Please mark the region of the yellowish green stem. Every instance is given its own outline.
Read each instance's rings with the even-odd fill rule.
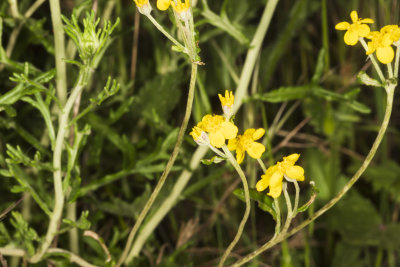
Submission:
[[[235,159],[232,154],[229,150],[225,144],[222,148],[229,161],[233,166],[239,175],[243,184],[243,187],[245,196],[245,200],[246,206],[244,215],[241,221],[237,232],[236,235],[233,240],[225,251],[218,265],[220,267],[222,267],[227,258],[231,252],[232,250],[238,242],[242,234],[250,213],[250,207],[251,209],[250,200],[249,189],[245,174],[244,173],[240,166]]]
[[[134,238],[138,230],[151,207],[159,193],[166,180],[173,165],[179,152],[190,117],[192,108],[194,93],[195,86],[197,74],[197,64],[192,63],[192,69],[190,81],[189,90],[186,109],[184,118],[178,134],[178,137],[175,146],[164,171],[159,180],[155,188],[140,214],[128,237],[128,239],[124,250],[116,266],[121,266],[125,262],[127,263],[131,261],[133,257],[133,254],[131,249]]]
[[[385,82],[385,76],[384,76],[382,71],[380,67],[373,54],[368,55],[368,56],[372,63],[382,83]],[[360,42],[366,51],[368,51],[368,46],[363,38],[359,38]]]
[[[35,263],[40,261],[50,246],[58,230],[58,224],[61,218],[64,204],[64,194],[62,184],[62,154],[65,136],[66,136],[69,116],[76,99],[86,85],[89,71],[89,68],[87,68],[81,72],[78,81],[64,107],[60,112],[59,121],[59,127],[56,139],[53,157],[53,166],[54,170],[53,177],[55,199],[54,200],[54,206],[47,232],[45,238],[35,255],[31,256],[30,262]]]
[[[307,226],[327,211],[339,201],[350,189],[357,181],[368,167],[376,152],[383,138],[388,126],[392,110],[394,91],[396,84],[389,83],[386,87],[387,97],[387,101],[384,119],[383,120],[377,136],[367,156],[361,166],[346,185],[342,189],[337,195],[319,210],[312,215],[305,221],[298,225],[288,232],[279,235],[274,239],[272,239],[268,242],[256,250],[242,258],[231,266],[240,266],[248,262],[271,247],[277,244],[306,227]]]

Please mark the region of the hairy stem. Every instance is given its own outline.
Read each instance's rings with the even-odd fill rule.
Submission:
[[[30,260],[30,262],[35,263],[41,260],[42,257],[49,247],[55,236],[57,234],[58,224],[62,214],[64,203],[64,194],[62,184],[62,155],[64,140],[66,135],[69,115],[76,100],[85,86],[86,84],[89,69],[87,68],[81,72],[79,78],[66,104],[60,113],[59,122],[59,127],[56,139],[53,157],[53,167],[55,170],[53,174],[54,191],[55,197],[54,202],[54,206],[46,236],[40,247],[36,253]]]
[[[250,207],[251,209],[250,200],[249,189],[245,174],[238,163],[235,159],[232,154],[229,150],[225,144],[222,148],[228,158],[229,161],[233,166],[239,175],[243,184],[243,188],[244,190],[246,207],[245,212],[241,221],[237,232],[236,235],[233,240],[225,251],[218,265],[220,267],[222,267],[227,258],[231,252],[232,250],[238,242],[242,234],[250,213]]]
[[[189,90],[186,109],[184,118],[178,134],[178,137],[175,146],[164,171],[159,180],[155,188],[140,214],[128,237],[128,239],[124,250],[116,266],[121,266],[125,261],[128,262],[133,258],[131,247],[135,236],[138,230],[164,184],[173,165],[179,152],[190,117],[192,108],[194,93],[195,86],[197,74],[197,64],[192,63],[192,69],[190,81]]]
[[[346,185],[342,189],[337,195],[324,206],[316,212],[305,221],[298,225],[288,232],[282,235],[278,235],[276,239],[272,239],[261,247],[249,254],[244,257],[231,266],[240,266],[248,262],[271,247],[277,244],[306,227],[308,225],[319,217],[327,211],[339,201],[350,189],[357,181],[368,167],[376,152],[383,138],[388,126],[392,110],[393,99],[395,84],[389,84],[386,88],[387,94],[387,102],[384,119],[383,120],[377,136],[367,156],[361,166]]]

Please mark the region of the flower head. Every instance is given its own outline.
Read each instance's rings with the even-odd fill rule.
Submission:
[[[190,131],[190,134],[193,138],[195,142],[199,145],[203,146],[204,145],[209,145],[210,143],[209,139],[208,134],[203,131],[200,127],[196,126],[194,127],[193,128],[191,133]]]
[[[160,10],[164,11],[167,10],[172,4],[173,9],[178,13],[184,12],[188,10],[190,6],[190,1],[188,0],[184,0],[184,2],[183,4],[181,0],[157,0],[157,8]]]
[[[394,57],[394,51],[391,45],[396,42],[400,39],[400,28],[396,25],[386,25],[379,31],[374,31],[370,33],[365,37],[372,40],[368,44],[368,49],[366,53],[368,55],[372,54],[372,53],[376,52],[377,59],[383,64],[387,64],[393,61]]]
[[[284,157],[282,161],[268,168],[265,174],[261,176],[261,180],[257,181],[256,187],[257,191],[263,191],[269,187],[269,191],[268,195],[272,196],[273,198],[277,198],[281,195],[283,178],[285,177],[289,181],[293,180],[302,181],[304,180],[304,170],[301,166],[295,165],[295,161],[296,162],[300,156],[299,154],[291,154],[290,156]]]
[[[225,97],[220,94],[218,94],[221,104],[222,108],[224,113],[228,120],[233,114],[232,109],[232,107],[234,103],[234,96],[232,91],[225,90]]]
[[[257,159],[261,157],[261,156],[265,150],[265,146],[255,141],[261,138],[265,134],[265,130],[261,128],[257,129],[250,128],[245,131],[243,135],[239,135],[234,139],[228,140],[228,149],[232,151],[232,150],[236,150],[236,157],[239,164],[243,161],[245,154],[245,150],[253,158]]]
[[[350,14],[353,23],[351,24],[347,22],[341,22],[337,24],[336,23],[335,29],[340,30],[347,30],[344,36],[344,42],[348,45],[355,45],[360,37],[366,37],[370,32],[370,27],[364,23],[374,23],[373,19],[367,18],[364,19],[358,18],[358,15],[356,11],[352,11]]]
[[[180,13],[185,12],[189,9],[190,5],[190,1],[188,0],[184,0],[184,2],[183,4],[181,0],[172,0],[171,2],[172,6],[177,13]]]
[[[205,115],[202,119],[202,121],[198,123],[197,127],[205,132],[209,133],[208,137],[211,145],[215,147],[220,148],[225,144],[225,139],[234,139],[237,135],[238,129],[232,122],[226,121],[224,117],[219,115]],[[199,136],[198,132],[200,130],[196,130],[197,132],[192,135],[194,138]]]
[[[133,0],[135,3],[140,13],[144,14],[145,15],[149,15],[152,9],[151,4],[150,6],[149,0]]]

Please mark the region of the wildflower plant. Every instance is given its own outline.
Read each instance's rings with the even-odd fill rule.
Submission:
[[[14,0],[9,0],[8,4],[0,5],[0,75],[9,77],[3,85],[12,87],[8,91],[0,90],[0,126],[7,134],[0,133],[0,175],[3,179],[1,190],[21,198],[0,214],[0,264],[7,266],[6,257],[13,257],[11,266],[34,264],[40,266],[47,264],[58,266],[142,266],[141,252],[160,222],[169,215],[175,226],[175,219],[170,211],[175,204],[189,195],[188,191],[207,186],[229,168],[223,168],[224,164],[232,166],[239,176],[243,189],[235,189],[234,194],[245,203],[242,219],[231,242],[217,260],[219,265],[240,266],[309,225],[337,203],[363,174],[374,156],[388,126],[399,69],[400,29],[398,25],[387,25],[376,31],[372,18],[360,18],[356,10],[350,13],[351,22],[339,22],[335,28],[344,32],[345,45],[354,46],[360,42],[378,77],[362,72],[357,76],[362,83],[385,90],[387,98],[385,114],[374,144],[357,172],[334,197],[318,210],[310,210],[308,219],[296,215],[307,210],[317,197],[318,189],[308,169],[304,165],[308,156],[293,150],[278,160],[270,141],[294,109],[281,116],[286,104],[277,113],[274,122],[268,126],[268,118],[263,118],[263,127],[251,115],[252,105],[245,105],[245,116],[236,115],[244,103],[269,97],[277,92],[258,93],[258,71],[263,69],[260,50],[279,0],[270,0],[265,3],[251,3],[264,8],[257,27],[238,26],[236,19],[256,21],[252,14],[259,14],[243,7],[249,4],[245,1],[234,3],[237,13],[232,21],[228,17],[229,1],[223,2],[221,15],[214,13],[206,0],[132,0],[131,9],[137,8],[136,18],[148,20],[146,31],[153,27],[155,40],[166,40],[169,53],[155,48],[154,55],[174,71],[173,75],[160,75],[152,64],[148,64],[147,73],[157,77],[152,80],[146,77],[141,88],[140,79],[124,77],[126,56],[123,39],[129,30],[121,27],[119,17],[113,23],[108,18],[116,5],[119,14],[122,3],[111,1],[85,1],[76,6],[68,16],[62,16],[58,0],[49,0],[51,15],[51,30],[43,33],[45,22],[30,17],[44,1],[38,0],[24,12],[26,2],[20,5]],[[259,207],[272,215],[275,225],[272,237],[260,246],[256,242],[250,253],[238,259],[230,258],[231,253],[240,240],[251,213],[251,201],[257,202]],[[230,77],[237,86],[236,91],[213,92],[207,81],[219,75],[217,67],[211,74],[197,76],[199,66],[203,66],[200,49],[204,42],[209,43],[223,62]],[[311,84],[288,92],[283,88],[271,102],[301,99],[313,94],[340,101],[355,109],[364,110],[362,105],[352,99],[354,94],[342,95],[322,89],[317,83],[322,74],[322,51]],[[18,62],[11,51],[19,41],[22,48],[27,49],[17,37],[25,31],[36,38],[51,59],[38,67],[29,62]],[[178,265],[174,260],[191,245],[190,236],[200,231],[189,222],[181,230],[174,252],[167,256],[157,252],[157,265]],[[212,38],[222,33],[242,46],[230,59]],[[217,169],[210,175],[196,183],[189,190],[183,191],[201,162]],[[304,1],[297,1],[292,10],[292,19],[285,33],[291,32],[300,15],[298,11]],[[158,105],[168,106],[173,123],[164,125],[161,118],[164,114],[157,111]],[[213,114],[207,95],[219,96],[221,112]],[[173,92],[179,92],[186,100],[186,105],[164,101],[164,97],[178,98]],[[278,41],[276,53],[269,52],[272,69],[277,55],[283,54]],[[239,76],[232,65],[239,58],[245,60]],[[110,223],[104,223],[104,210],[115,215]],[[153,120],[149,124],[143,114],[148,105]],[[206,24],[213,26],[200,36],[199,28]],[[179,176],[164,187],[169,176],[179,172]],[[119,132],[123,126],[143,131]],[[311,194],[300,193],[300,186],[309,189],[311,185]],[[192,118],[193,101],[198,99],[196,112]],[[193,117],[195,121],[188,134],[187,127]],[[120,63],[115,65],[113,54],[118,54]],[[215,195],[217,190],[210,186],[205,189]],[[149,244],[150,262],[155,251]],[[224,39],[223,45],[230,48],[230,39]],[[3,36],[4,27],[14,28]],[[178,128],[175,124],[176,118],[183,120]],[[7,47],[3,47],[4,36],[8,38]],[[78,205],[77,199],[91,202]],[[213,155],[211,159],[204,159],[208,152]],[[137,188],[130,187],[133,182],[141,185]],[[85,252],[87,245],[95,252]],[[140,25],[135,21],[134,33]],[[158,96],[158,87],[165,91]],[[20,118],[29,117],[29,124]],[[225,192],[232,192],[237,183]],[[275,100],[285,94],[290,97]],[[31,220],[31,209],[36,217]],[[31,127],[26,131],[24,122]],[[187,89],[177,88],[178,83]],[[267,114],[262,106],[263,116]],[[167,137],[160,137],[160,131]]]

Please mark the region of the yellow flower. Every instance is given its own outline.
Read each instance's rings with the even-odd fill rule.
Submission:
[[[188,10],[190,6],[190,2],[189,0],[185,0],[185,1],[183,4],[181,0],[157,0],[157,8],[160,10],[164,11],[168,9],[171,4],[172,6],[177,13],[180,13]]]
[[[237,135],[238,129],[232,122],[226,121],[224,117],[219,115],[205,115],[202,119],[202,121],[198,123],[197,127],[204,131],[209,133],[210,144],[215,147],[220,148],[225,144],[225,139],[234,139]],[[195,136],[199,136],[196,133]]]
[[[191,133],[190,131],[190,134],[193,138],[195,142],[199,145],[209,145],[210,143],[208,136],[200,127],[196,126],[194,127],[193,128]]]
[[[257,181],[256,187],[257,191],[264,191],[268,186],[270,190],[268,194],[269,195],[274,198],[277,198],[281,195],[283,178],[296,180],[299,181],[304,181],[304,170],[301,166],[295,165],[295,161],[296,162],[300,156],[299,154],[291,154],[291,155],[283,158],[283,161],[279,162],[275,165],[268,168],[265,174],[261,176],[261,180]]]
[[[135,3],[138,9],[138,10],[141,14],[148,15],[151,13],[152,9],[151,4],[150,6],[149,0],[133,0]]]
[[[344,42],[348,45],[355,45],[360,37],[366,37],[370,32],[370,27],[364,23],[374,23],[373,19],[367,18],[363,19],[359,19],[356,11],[352,11],[350,14],[353,23],[351,24],[347,22],[341,22],[337,24],[336,23],[335,29],[340,30],[347,30],[347,31],[344,36]]]
[[[141,7],[148,3],[150,1],[148,0],[133,0],[137,6],[137,7]]]
[[[232,150],[236,150],[236,157],[239,164],[243,161],[245,154],[245,150],[253,158],[257,159],[261,157],[261,156],[265,150],[265,146],[255,141],[261,138],[265,134],[265,130],[261,128],[257,129],[250,128],[245,131],[243,135],[239,135],[234,139],[228,140],[228,149],[232,151]]]
[[[177,13],[181,13],[187,11],[189,9],[190,5],[190,1],[188,0],[184,0],[184,2],[183,4],[181,0],[171,0],[172,6]]]
[[[229,118],[233,115],[232,108],[232,107],[234,103],[234,96],[232,91],[225,90],[225,97],[220,94],[218,94],[225,117],[229,120]]]
[[[394,51],[392,47],[393,42],[398,40],[400,36],[400,33],[397,25],[388,25],[384,27],[379,31],[374,31],[369,33],[366,37],[372,40],[368,44],[368,49],[366,53],[368,56],[376,51],[376,55],[378,60],[383,64],[387,64],[393,61],[394,57]]]

